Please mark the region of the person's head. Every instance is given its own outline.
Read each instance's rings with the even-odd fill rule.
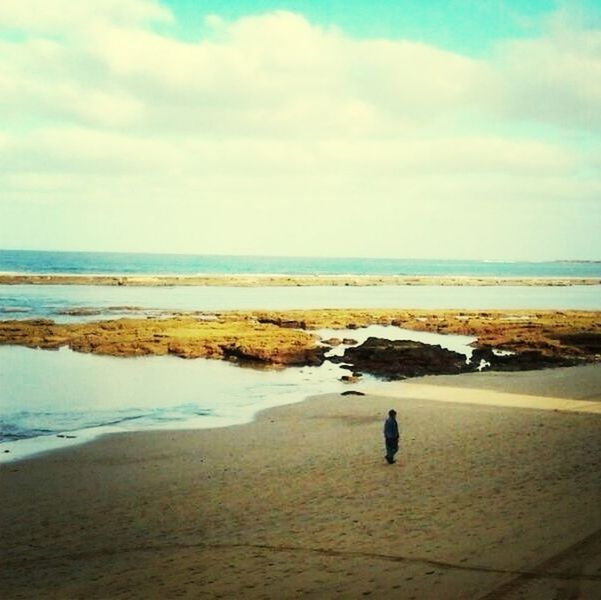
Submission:
[[[389,417],[394,418],[396,418],[396,414],[397,414],[395,410],[394,409],[390,409],[388,413]]]

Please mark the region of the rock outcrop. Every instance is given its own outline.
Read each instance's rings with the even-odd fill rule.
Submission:
[[[415,341],[399,340],[389,340],[371,337],[359,346],[346,349],[343,357],[332,357],[331,361],[345,363],[349,368],[387,379],[400,379],[430,374],[455,374],[470,370],[464,355],[436,346]]]
[[[247,274],[227,275],[223,274],[203,275],[105,275],[1,273],[0,278],[0,285],[91,285],[114,286],[218,286],[252,287],[279,286],[374,286],[389,285],[407,286],[426,285],[455,286],[496,286],[506,284],[525,286],[550,286],[601,285],[600,277],[584,277],[514,278],[450,276],[362,275],[265,275]]]
[[[576,358],[543,353],[541,350],[530,350],[508,354],[495,354],[492,348],[476,348],[473,353],[470,362],[471,370],[515,371],[521,371],[542,369],[576,365],[581,361]]]
[[[318,365],[322,363],[327,349],[318,345],[317,337],[307,332],[258,322],[248,318],[223,318],[219,321],[208,321],[196,318],[179,317],[168,319],[124,319],[94,323],[60,324],[44,319],[0,322],[0,344],[15,344],[50,349],[67,346],[76,351],[124,357],[135,356],[172,354],[184,358],[212,358],[283,365]]]
[[[463,365],[464,355],[451,356],[441,349],[409,342],[396,343],[382,340],[370,348],[364,344],[346,350],[344,357],[330,357],[337,362],[351,362],[350,370],[370,372],[385,377],[403,377],[431,373],[451,373],[477,369],[484,360],[493,370],[525,370],[601,361],[601,313],[597,311],[493,311],[357,309],[314,309],[316,310],[195,312],[160,318],[106,320],[93,323],[58,324],[48,319],[0,321],[0,343],[52,349],[67,346],[77,351],[120,356],[160,355],[171,354],[184,358],[211,358],[279,365],[319,365],[331,349],[320,343],[312,329],[356,329],[373,324],[396,326],[417,331],[470,335],[476,339],[473,359],[470,365]],[[369,363],[367,350],[372,352],[372,369],[363,368],[363,362]],[[341,337],[342,346],[356,342]],[[336,345],[339,338],[331,338],[330,345]],[[507,351],[502,355],[492,350]]]

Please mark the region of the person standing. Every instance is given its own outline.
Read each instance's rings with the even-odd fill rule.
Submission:
[[[395,461],[394,457],[399,448],[399,430],[396,418],[396,411],[392,408],[388,413],[388,417],[385,422],[384,427],[384,432],[386,452],[385,458],[388,464],[393,464]]]

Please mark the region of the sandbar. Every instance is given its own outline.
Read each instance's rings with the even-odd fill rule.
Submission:
[[[595,404],[601,397],[601,364],[525,373],[490,373],[426,378],[379,386],[366,396],[325,395],[262,412],[253,423],[216,430],[138,433],[107,436],[89,444],[0,467],[0,553],[2,557],[0,588],[3,598],[417,598],[601,598],[601,416],[598,411],[578,412],[551,403],[563,399]],[[396,407],[402,431],[401,453],[396,465],[385,464],[380,430],[388,408]],[[457,390],[471,390],[481,402],[463,402]],[[522,398],[508,405],[498,402],[502,396]]]
[[[554,286],[601,285],[601,278],[595,277],[517,277],[469,276],[420,276],[398,275],[321,275],[240,274],[222,275],[218,274],[186,275],[137,275],[65,274],[17,273],[0,272],[0,285],[90,285],[113,286],[216,286],[235,287],[300,286],[500,286]]]

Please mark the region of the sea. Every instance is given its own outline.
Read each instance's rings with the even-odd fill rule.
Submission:
[[[326,361],[321,367],[291,367],[284,369],[254,369],[209,359],[184,360],[174,357],[115,358],[76,353],[65,348],[55,351],[6,346],[0,348],[0,462],[10,462],[93,439],[103,434],[154,429],[196,429],[234,425],[250,421],[262,409],[300,401],[310,395],[342,392],[350,388],[339,380],[343,372],[339,365]],[[206,311],[236,309],[354,308],[568,309],[601,310],[601,286],[514,286],[490,287],[408,286],[343,287],[327,286],[291,287],[197,287],[193,286],[133,287],[59,285],[0,285],[0,320],[46,318],[60,322],[168,315],[176,311]],[[142,275],[269,274],[455,276],[601,278],[601,262],[581,261],[526,262],[347,258],[227,256],[0,250],[0,273]],[[373,326],[359,330],[315,332],[323,339],[346,336],[360,342],[372,335],[392,339],[413,339],[447,347],[470,357],[473,338],[407,331],[396,327]],[[367,376],[353,390],[374,382]],[[345,346],[338,346],[331,353],[343,353]]]
[[[531,262],[525,261],[416,259],[341,257],[308,257],[240,256],[173,254],[94,252],[69,252],[14,250],[0,250],[0,272],[35,273],[161,275],[239,274],[342,275],[471,276],[514,277],[601,277],[601,261],[580,261],[566,260]]]

